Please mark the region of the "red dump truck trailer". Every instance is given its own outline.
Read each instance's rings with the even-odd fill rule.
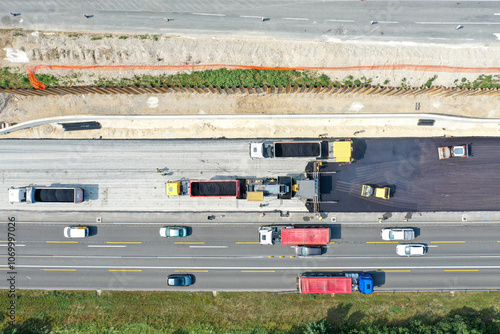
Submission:
[[[373,278],[370,274],[364,273],[354,273],[309,272],[300,274],[297,278],[297,288],[300,293],[351,293],[354,291],[359,291],[365,294],[369,294],[373,292]]]
[[[284,245],[327,245],[330,241],[330,228],[302,228],[288,225],[286,226],[263,226],[259,228],[259,239],[261,245],[269,244],[273,244],[276,242],[280,242]]]

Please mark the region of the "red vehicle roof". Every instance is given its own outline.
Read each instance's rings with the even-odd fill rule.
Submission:
[[[330,241],[330,228],[294,228],[292,229],[281,229],[281,243],[285,245],[327,245]]]
[[[352,283],[350,277],[300,277],[300,292],[303,293],[352,293]]]

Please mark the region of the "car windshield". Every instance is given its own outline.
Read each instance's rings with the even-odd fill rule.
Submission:
[[[389,237],[390,239],[394,239],[394,236],[393,231],[390,231],[389,233]]]
[[[455,156],[456,155],[464,155],[464,151],[463,147],[458,147],[454,149]]]

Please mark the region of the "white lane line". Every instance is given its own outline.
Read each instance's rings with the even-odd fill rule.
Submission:
[[[204,13],[191,13],[194,15],[210,16],[218,16],[223,17],[227,15],[223,14],[219,14],[205,13]]]
[[[93,248],[123,248],[128,246],[125,245],[89,245],[86,247]]]
[[[14,247],[22,247],[27,245],[21,244],[15,244]],[[0,244],[0,247],[8,247],[8,244]]]
[[[241,16],[239,17],[246,18],[256,18],[260,19],[263,17],[261,16]]]
[[[500,15],[500,13],[494,13],[494,15],[498,15],[496,16]]]
[[[432,40],[448,40],[450,39],[444,38],[435,38],[431,37],[427,39]]]
[[[310,19],[306,18],[281,18],[284,20],[292,20],[303,21],[307,21]]]
[[[329,20],[323,20],[326,22],[349,22],[351,23],[355,21],[353,20],[336,20],[333,19]]]
[[[228,246],[188,246],[191,248],[228,248]]]
[[[493,35],[498,39],[496,40],[500,40],[500,33],[493,33]]]
[[[377,21],[377,23],[388,24],[397,24],[400,22],[392,21]]]
[[[439,25],[500,25],[500,22],[415,22],[415,24],[420,24]]]

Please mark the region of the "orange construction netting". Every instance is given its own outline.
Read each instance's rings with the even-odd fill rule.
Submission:
[[[33,87],[41,90],[45,89],[45,85],[37,80],[33,72],[43,69],[56,69],[60,70],[79,69],[98,70],[102,71],[111,70],[154,70],[177,71],[188,71],[226,68],[227,69],[251,69],[281,71],[288,71],[295,70],[299,71],[306,70],[339,71],[383,70],[404,70],[434,72],[459,73],[500,73],[500,67],[459,67],[436,65],[419,65],[405,64],[383,65],[350,66],[336,67],[274,67],[256,66],[236,65],[214,64],[205,65],[195,64],[183,64],[181,65],[165,65],[151,66],[129,65],[103,65],[81,66],[40,65],[27,66],[27,70],[29,75],[29,80]]]

